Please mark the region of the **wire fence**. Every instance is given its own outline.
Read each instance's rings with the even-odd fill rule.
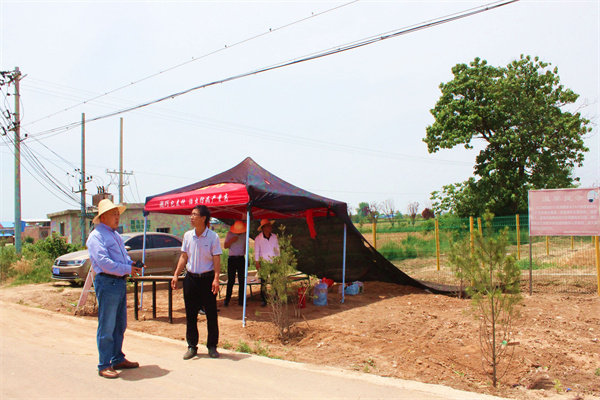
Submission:
[[[507,228],[510,246],[509,251],[516,259],[517,264],[522,271],[521,283],[523,292],[542,293],[598,293],[597,237],[567,237],[559,236],[529,237],[528,221],[527,214],[519,216],[495,217],[491,226],[495,233]],[[443,218],[439,220],[417,221],[414,226],[385,223],[378,223],[377,227],[376,246],[378,251],[399,268],[413,278],[436,283],[459,286],[460,282],[455,276],[447,257],[452,244],[471,235],[474,230],[481,230],[481,219],[447,219]],[[359,228],[367,240],[374,243],[371,225]]]

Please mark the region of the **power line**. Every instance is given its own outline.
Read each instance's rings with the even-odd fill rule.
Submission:
[[[275,32],[292,26],[308,20],[328,13],[342,8],[357,2],[360,0],[354,0],[349,2],[315,14],[314,13],[309,16],[293,22],[289,23],[277,28],[271,29],[265,32],[237,42],[231,45],[225,45],[225,47],[212,51],[201,56],[184,62],[159,72],[107,92],[69,107],[63,110],[54,113],[31,122],[25,125],[30,125],[79,106],[96,100],[100,98],[111,94],[123,89],[147,80],[162,74],[207,57],[232,48]]]
[[[29,174],[45,189],[51,194],[60,200],[65,201],[70,204],[78,204],[78,200],[73,194],[69,192],[67,188],[60,184],[59,181],[50,174],[34,155],[30,154],[30,151],[24,143],[21,143],[23,152],[22,151],[23,159],[28,163],[22,163],[22,165]],[[6,136],[2,136],[3,141],[7,141],[14,144],[14,140]]]
[[[368,156],[380,157],[392,159],[405,158],[446,164],[463,165],[473,165],[469,162],[441,159],[432,159],[432,156],[425,157],[371,149],[326,141],[317,139],[310,139],[303,135],[293,135],[275,131],[269,130],[208,118],[202,118],[194,114],[186,113],[180,111],[157,107],[152,112],[143,110],[137,110],[136,112],[151,117],[193,126],[201,126],[201,127],[247,137],[249,136],[268,140],[300,145],[321,149],[327,149],[342,152],[346,154],[354,154]],[[31,141],[43,142],[30,134],[29,137]],[[128,100],[119,99],[122,103]],[[164,113],[159,112],[163,109]]]
[[[405,28],[385,33],[325,50],[295,59],[286,61],[259,69],[200,85],[150,101],[110,113],[89,119],[85,122],[92,122],[140,109],[155,104],[184,95],[197,90],[247,77],[301,63],[314,60],[355,49],[386,40],[451,22],[465,18],[519,1],[520,0],[511,0],[492,3],[482,6],[473,8],[457,13],[452,14]],[[65,125],[37,133],[35,137],[46,135],[63,133],[70,129],[81,125],[80,121]]]

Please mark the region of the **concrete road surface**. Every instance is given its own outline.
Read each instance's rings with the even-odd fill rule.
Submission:
[[[163,338],[132,331],[126,333],[124,349],[128,359],[140,362],[140,369],[122,371],[120,379],[111,380],[97,376],[96,321],[62,315],[35,308],[0,302],[0,399],[9,399],[185,399],[190,398],[213,399],[397,399],[427,400],[454,399],[459,400],[500,398],[455,390],[442,386],[381,377],[333,368],[289,362],[222,350],[220,359],[209,359],[202,347],[200,357],[187,361],[181,360],[186,348],[186,342]]]

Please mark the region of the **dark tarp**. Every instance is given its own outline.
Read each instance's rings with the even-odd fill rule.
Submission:
[[[278,232],[278,226],[285,226],[285,234],[292,234],[292,244],[297,251],[298,270],[304,273],[341,282],[343,277],[343,246],[344,223],[347,227],[346,254],[346,282],[358,281],[381,281],[407,285],[436,292],[447,292],[411,278],[396,267],[375,250],[355,227],[348,216],[346,203],[326,198],[301,189],[279,178],[263,168],[250,158],[246,158],[241,163],[226,171],[196,183],[164,193],[146,198],[145,212],[162,212],[182,214],[188,214],[195,204],[189,204],[189,199],[186,207],[171,209],[158,209],[158,200],[167,196],[172,199],[177,194],[188,194],[216,184],[233,183],[245,185],[249,200],[246,204],[240,204],[236,207],[222,207],[207,205],[211,211],[211,215],[230,225],[237,219],[245,219],[247,209],[251,210],[250,236],[255,238],[260,218],[275,218],[274,232]],[[314,227],[313,234],[311,238],[311,227]]]

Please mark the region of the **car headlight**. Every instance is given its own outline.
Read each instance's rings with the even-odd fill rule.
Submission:
[[[72,260],[67,262],[67,266],[80,266],[84,264],[86,260]]]

